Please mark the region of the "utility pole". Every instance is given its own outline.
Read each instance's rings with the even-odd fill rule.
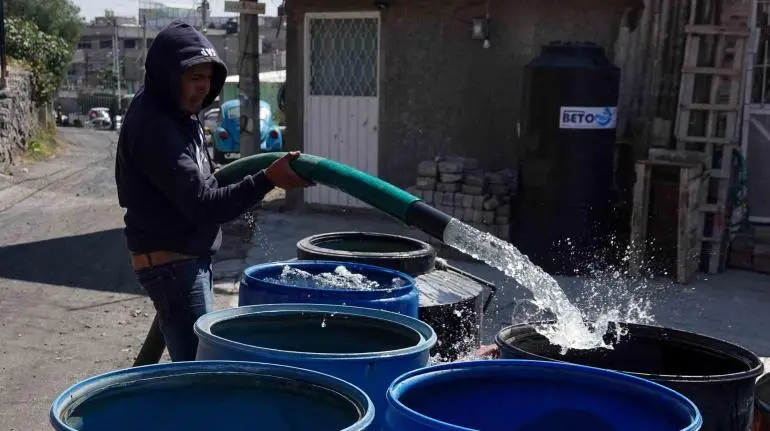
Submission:
[[[202,20],[201,31],[203,34],[207,34],[209,16],[210,6],[208,0],[202,0],[201,6],[198,8],[201,13]]]
[[[242,158],[259,153],[260,144],[260,137],[259,104],[260,99],[259,76],[259,14],[241,12],[240,16],[239,31],[239,43],[241,52],[239,64],[239,94],[241,109],[241,132],[240,141]],[[248,0],[256,4],[257,0]]]
[[[140,17],[142,26],[142,65],[141,67],[144,73],[146,73],[145,65],[147,58],[148,49],[147,38],[147,32],[146,13],[142,13],[142,16]]]
[[[117,20],[117,16],[113,15],[112,19],[113,29],[113,41],[112,45],[113,49],[112,51],[113,57],[113,73],[116,80],[115,85],[115,100],[114,104],[115,108],[110,110],[111,124],[111,129],[116,130],[116,116],[121,107],[120,98],[120,82],[121,78],[120,69],[121,63],[119,57],[120,51],[118,45],[119,41],[119,37]]]
[[[119,44],[119,37],[117,21],[117,17],[113,16],[112,20],[113,26],[113,41],[112,45],[113,49],[112,56],[113,54],[113,73],[115,77],[116,81],[114,90],[115,94],[116,101],[119,106],[120,98],[120,82],[121,78],[120,73],[120,69],[121,63],[119,57],[120,52],[118,44]]]

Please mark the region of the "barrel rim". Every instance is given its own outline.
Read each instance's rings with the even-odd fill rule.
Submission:
[[[279,359],[290,357],[301,357],[307,359],[317,359],[352,360],[394,358],[423,352],[433,348],[437,341],[437,335],[432,327],[418,319],[398,313],[377,309],[345,305],[288,303],[282,304],[263,304],[224,309],[208,313],[200,317],[194,325],[194,331],[201,341],[205,341],[218,345],[226,344],[229,348],[248,353],[258,353],[263,356]],[[323,353],[280,350],[244,344],[213,334],[210,329],[218,323],[257,313],[305,313],[303,312],[354,316],[374,319],[389,323],[394,323],[408,328],[420,334],[420,341],[415,345],[400,349],[387,351],[354,353]]]
[[[687,410],[692,417],[693,423],[680,431],[697,431],[702,426],[703,418],[698,408],[691,400],[680,393],[658,383],[639,377],[616,371],[571,363],[550,361],[508,359],[499,359],[495,360],[479,360],[450,363],[421,368],[405,373],[394,380],[387,390],[386,395],[388,410],[392,409],[402,414],[409,412],[414,420],[426,426],[441,425],[442,429],[456,431],[474,431],[471,429],[447,423],[424,415],[404,405],[400,400],[401,396],[409,389],[405,386],[412,382],[411,388],[427,380],[419,378],[431,374],[436,375],[451,372],[466,374],[473,374],[478,373],[480,368],[497,369],[516,367],[533,369],[533,371],[548,369],[553,372],[566,371],[592,378],[610,377],[617,380],[648,388],[672,400],[676,400],[683,410]]]
[[[49,420],[52,426],[60,431],[78,431],[63,422],[60,418],[69,411],[97,395],[122,385],[160,378],[170,378],[189,375],[204,374],[263,375],[296,379],[308,384],[334,391],[351,402],[360,410],[361,416],[355,423],[342,431],[357,431],[370,425],[375,419],[374,403],[362,389],[351,383],[326,373],[293,366],[269,363],[225,360],[211,360],[207,361],[191,361],[154,364],[115,370],[92,376],[73,384],[56,397],[49,410]]]
[[[436,249],[431,245],[424,241],[418,239],[400,235],[377,232],[359,231],[343,231],[341,232],[330,232],[312,235],[299,240],[296,245],[297,249],[304,250],[312,253],[332,255],[341,257],[350,256],[356,256],[360,258],[376,258],[385,260],[392,259],[415,258],[430,258],[435,259],[437,255]],[[317,245],[317,242],[328,239],[332,239],[337,236],[384,238],[406,243],[412,243],[420,247],[416,250],[405,252],[398,252],[398,257],[395,253],[381,252],[356,252],[324,248]]]
[[[679,375],[643,373],[619,370],[613,370],[648,379],[654,378],[659,381],[691,383],[710,382],[722,382],[738,380],[761,375],[764,369],[764,365],[757,355],[751,351],[737,344],[699,333],[652,325],[621,322],[610,322],[647,334],[653,331],[665,331],[670,340],[672,335],[678,337],[696,337],[721,346],[726,349],[717,349],[709,348],[709,350],[715,350],[723,355],[740,361],[748,366],[748,370],[735,373],[718,374],[705,376]],[[564,363],[573,363],[533,353],[508,344],[510,332],[517,329],[526,330],[520,337],[530,337],[539,335],[533,325],[537,325],[553,323],[552,321],[543,321],[518,324],[508,326],[500,330],[495,337],[495,343],[502,349],[513,349],[525,352],[530,356],[537,359]],[[683,344],[696,345],[705,349],[709,347],[691,342],[682,341]],[[731,351],[726,351],[728,347]]]
[[[318,260],[286,260],[277,262],[270,262],[251,266],[244,270],[242,284],[247,279],[263,285],[274,291],[285,291],[288,287],[294,292],[330,296],[334,297],[339,296],[348,297],[355,294],[358,299],[368,298],[375,299],[385,296],[400,296],[416,289],[417,282],[414,278],[407,274],[399,271],[373,265],[354,262]],[[352,271],[357,269],[387,274],[404,279],[406,284],[399,287],[388,289],[362,290],[309,287],[273,282],[253,276],[254,272],[271,269],[282,266],[290,266],[300,268],[312,265],[344,266]]]
[[[755,392],[754,390],[756,404],[762,408],[766,412],[770,412],[770,399],[764,399],[759,397],[758,394],[760,387],[770,386],[770,374],[765,374],[759,378],[755,384]]]

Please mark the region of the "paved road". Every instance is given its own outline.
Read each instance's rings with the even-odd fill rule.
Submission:
[[[17,169],[13,177],[0,177],[0,325],[0,336],[4,341],[0,349],[0,421],[4,429],[26,430],[47,429],[47,411],[53,398],[70,384],[89,375],[128,365],[149,323],[152,308],[136,284],[127,260],[122,232],[122,212],[115,199],[114,174],[115,133],[63,128],[59,135],[68,142],[63,153],[50,161]]]

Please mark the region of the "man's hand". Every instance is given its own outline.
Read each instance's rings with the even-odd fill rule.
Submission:
[[[294,151],[288,153],[283,157],[273,163],[265,170],[265,174],[272,184],[276,187],[286,190],[309,187],[314,184],[303,179],[296,173],[289,163],[301,155],[300,151]]]

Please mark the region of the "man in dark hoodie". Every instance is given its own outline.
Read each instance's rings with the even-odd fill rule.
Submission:
[[[212,103],[223,87],[227,73],[225,65],[218,57],[211,43],[195,28],[176,20],[158,34],[148,53],[144,87],[136,94],[125,116],[118,143],[116,166],[116,179],[119,202],[125,209],[125,232],[132,263],[140,283],[153,301],[172,361],[195,360],[197,346],[193,325],[197,318],[212,310],[213,303],[211,256],[219,249],[222,239],[221,224],[236,218],[256,205],[273,188],[293,189],[310,185],[293,171],[288,163],[300,154],[290,153],[259,173],[247,176],[236,184],[220,187],[217,183],[204,141],[204,133],[196,114]]]

